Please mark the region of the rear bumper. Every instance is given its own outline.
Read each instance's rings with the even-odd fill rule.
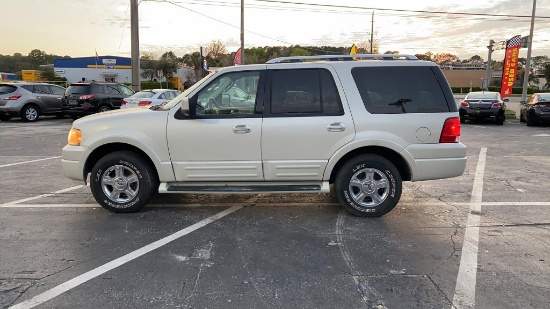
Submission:
[[[460,116],[466,119],[475,119],[492,118],[496,118],[499,114],[504,113],[504,112],[505,111],[500,108],[480,109],[474,109],[461,107],[459,111]]]
[[[402,153],[405,157],[410,157],[408,161],[412,163],[410,167],[412,172],[411,181],[417,181],[439,179],[455,177],[463,174],[465,170],[467,160],[466,153],[466,146],[461,143],[450,143],[446,144],[416,144],[408,146]]]
[[[4,115],[19,116],[20,112],[20,108],[11,107],[7,105],[5,106],[0,106],[0,115]]]

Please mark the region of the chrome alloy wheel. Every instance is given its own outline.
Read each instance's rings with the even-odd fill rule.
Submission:
[[[351,178],[349,184],[349,191],[353,200],[362,207],[374,207],[380,205],[387,197],[389,193],[390,185],[389,181],[385,174],[379,170],[374,168],[365,168],[356,172]]]
[[[36,120],[38,117],[38,112],[35,108],[31,107],[25,110],[25,116],[27,120],[32,121]]]
[[[115,165],[108,168],[103,174],[101,180],[101,186],[104,193],[111,201],[118,203],[126,203],[135,197],[139,191],[139,179],[134,171],[127,167],[122,165]]]

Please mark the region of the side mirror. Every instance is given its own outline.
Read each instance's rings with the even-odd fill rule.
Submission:
[[[188,117],[192,114],[191,113],[190,105],[188,97],[183,97],[181,100],[181,112],[186,116],[184,117]]]

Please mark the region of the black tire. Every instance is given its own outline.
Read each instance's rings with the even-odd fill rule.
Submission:
[[[102,105],[98,107],[97,111],[98,113],[110,111],[112,109],[107,105]]]
[[[499,125],[503,125],[505,121],[505,115],[503,114],[499,114],[498,116],[497,114],[496,120],[496,124]]]
[[[20,116],[23,122],[32,122],[36,121],[39,117],[40,113],[40,111],[38,107],[34,105],[26,105],[21,109]]]
[[[400,199],[402,191],[402,181],[401,176],[395,166],[388,160],[381,156],[373,154],[365,154],[353,158],[344,164],[338,172],[336,180],[336,192],[338,200],[348,212],[356,216],[367,217],[378,217],[387,213],[393,209]],[[363,183],[361,188],[356,185],[350,185],[353,178],[360,181],[370,181],[370,183]],[[357,194],[361,192],[366,194],[362,198]],[[373,187],[373,185],[380,185],[380,188]],[[374,196],[381,200],[372,199]]]
[[[525,122],[525,120],[522,113],[520,111],[520,120],[519,118],[520,122]]]
[[[10,114],[6,115],[0,115],[0,121],[7,121],[11,119],[12,117],[12,115],[8,115]]]
[[[537,124],[533,121],[532,116],[530,118],[529,113],[527,113],[526,116],[526,125],[529,126],[534,126]]]
[[[464,124],[466,122],[465,118],[461,116],[460,119],[460,123]]]
[[[130,151],[118,151],[109,154],[100,159],[91,170],[90,183],[91,191],[96,201],[104,208],[112,212],[119,213],[127,213],[140,211],[150,200],[156,193],[158,189],[158,182],[155,170],[151,163],[142,156]],[[112,193],[112,197],[106,195]]]

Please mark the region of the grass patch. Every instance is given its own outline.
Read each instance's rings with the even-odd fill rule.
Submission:
[[[508,109],[505,112],[505,117],[508,118],[515,118],[516,114],[516,112],[512,110]]]

